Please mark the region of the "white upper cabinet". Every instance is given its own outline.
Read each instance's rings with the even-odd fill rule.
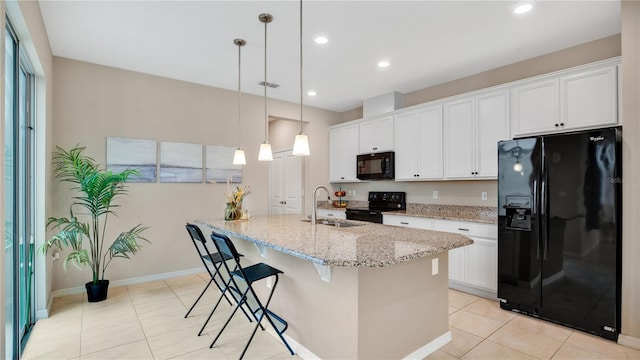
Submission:
[[[549,79],[547,80],[530,83],[514,87],[512,91],[513,105],[513,129],[514,135],[529,134],[533,134],[550,130],[559,127],[560,122],[559,117],[559,83],[558,79]]]
[[[348,125],[342,126],[331,127],[329,131],[330,145],[329,149],[330,155],[330,182],[358,182],[356,171],[356,158],[359,151],[359,123],[352,123]]]
[[[514,137],[528,135],[552,133],[616,125],[618,121],[617,110],[618,106],[617,65],[606,65],[598,64],[568,71],[525,82],[512,88],[512,124]]]
[[[445,142],[445,177],[452,179],[491,179],[497,177],[497,141],[509,139],[509,91],[504,89],[479,94],[444,104]]]
[[[394,123],[393,116],[389,116],[372,120],[367,120],[360,123],[360,132],[359,153],[370,153],[388,151],[394,151],[394,138],[393,134],[394,128]]]
[[[596,126],[613,125],[617,124],[617,69],[614,65],[605,68],[583,72],[563,77],[560,80],[561,118],[564,119],[565,127],[570,129]]]
[[[445,143],[446,149],[445,154],[446,158],[445,163],[445,176],[448,178],[465,178],[474,177],[475,173],[474,160],[475,155],[473,130],[474,124],[474,103],[473,98],[465,99],[445,104],[444,118],[446,139]]]
[[[395,148],[395,179],[399,181],[431,180],[443,178],[442,106],[437,105],[397,115],[394,122]]]
[[[497,154],[498,150],[497,145],[498,141],[510,139],[509,98],[509,91],[505,89],[476,96],[476,110],[475,133],[476,149],[475,168],[475,178],[497,178],[498,167],[497,158]]]

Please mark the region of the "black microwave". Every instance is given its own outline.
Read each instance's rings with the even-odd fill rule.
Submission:
[[[357,178],[361,180],[391,180],[395,178],[394,161],[394,152],[382,152],[380,153],[374,153],[357,155]]]

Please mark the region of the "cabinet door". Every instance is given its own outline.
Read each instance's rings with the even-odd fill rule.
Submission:
[[[418,144],[419,138],[417,133],[419,117],[419,112],[412,112],[403,114],[397,116],[394,123],[395,133],[394,131],[395,141],[395,180],[415,180],[418,173]]]
[[[566,128],[573,129],[617,124],[617,69],[614,65],[606,68],[579,73],[574,75],[566,76],[561,78],[561,94],[562,120]]]
[[[448,251],[449,261],[449,280],[453,280],[462,283],[464,282],[465,258],[464,260],[465,251],[465,247],[453,249]]]
[[[475,169],[477,177],[497,179],[497,166],[497,142],[501,140],[507,140],[510,138],[509,125],[509,94],[508,90],[501,90],[501,91],[480,95],[476,97],[476,113],[475,132],[476,148]]]
[[[494,291],[497,291],[497,242],[496,240],[473,237],[470,238],[474,241],[474,244],[465,247],[464,281],[470,285],[480,287]]]
[[[346,214],[344,210],[328,209],[317,209],[317,214],[318,218],[340,219],[346,219]]]
[[[360,123],[360,145],[359,149],[360,153],[366,153],[388,151],[394,151],[394,137],[393,133],[394,129],[393,116],[379,118],[381,119],[370,120]]]
[[[449,103],[444,105],[445,109],[444,121],[445,131],[445,178],[474,178],[474,152],[473,125],[474,115],[473,99],[466,99],[460,101]]]
[[[432,179],[443,179],[443,150],[442,109],[440,105],[419,111],[419,131],[416,132],[418,137],[417,141],[418,147],[417,157],[418,167],[417,179],[421,180]]]
[[[342,127],[331,128],[329,132],[330,142],[330,182],[357,182],[356,171],[356,159],[359,149],[359,124],[354,124]]]
[[[559,107],[559,83],[558,79],[550,79],[548,80],[538,81],[520,86],[514,87],[512,91],[512,99],[513,115],[512,120],[513,136],[519,135],[553,131],[561,128],[559,117],[560,112]]]

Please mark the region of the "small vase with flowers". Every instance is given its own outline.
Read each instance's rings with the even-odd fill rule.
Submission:
[[[236,189],[232,191],[230,189],[229,182],[227,182],[227,191],[225,194],[226,199],[225,218],[226,221],[230,221],[239,220],[242,214],[242,204],[245,196],[249,195],[251,193],[249,185],[246,185],[242,187],[236,185]]]

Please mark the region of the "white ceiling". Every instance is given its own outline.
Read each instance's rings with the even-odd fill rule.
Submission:
[[[345,111],[362,105],[362,100],[392,91],[409,92],[608,36],[620,33],[620,1],[536,1],[533,10],[523,15],[514,15],[515,1],[304,1],[304,88],[317,90],[318,96],[305,96],[305,104],[336,111]],[[237,48],[233,43],[234,38],[244,38],[248,43],[242,50],[242,92],[263,95],[263,88],[257,84],[264,79],[264,25],[257,20],[260,13],[269,12],[275,19],[268,27],[268,81],[280,84],[280,88],[267,90],[270,97],[299,103],[299,1],[63,1],[39,0],[53,55],[233,90],[237,90]],[[312,39],[319,34],[328,36],[329,44],[316,45]],[[377,62],[384,58],[392,64],[388,69],[377,69]]]

